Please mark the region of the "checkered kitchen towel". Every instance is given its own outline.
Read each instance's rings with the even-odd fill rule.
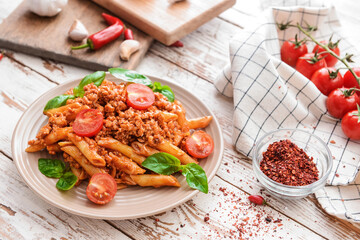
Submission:
[[[294,24],[298,22],[303,26],[307,24],[318,26],[318,30],[313,35],[320,40],[328,39],[333,33],[334,41],[341,37],[340,48],[343,54],[346,52],[356,54],[354,59],[359,65],[360,61],[358,52],[344,36],[334,8],[310,1],[283,1],[285,3],[280,6],[267,8],[257,20],[238,33],[230,42],[230,63],[219,76],[215,85],[222,94],[233,98],[234,107],[233,132],[233,142],[237,150],[247,156],[251,156],[254,144],[265,133],[278,128],[297,128],[306,130],[313,133],[323,139],[329,146],[333,156],[333,168],[325,188],[316,192],[316,197],[324,209],[329,213],[341,218],[360,223],[360,174],[356,178],[360,165],[360,142],[350,140],[342,133],[340,121],[331,117],[327,112],[325,104],[326,96],[322,95],[311,81],[280,60],[280,47],[284,41],[298,34],[302,39],[304,35],[296,28],[290,28],[284,31],[279,31],[275,23],[284,23],[290,21]]]

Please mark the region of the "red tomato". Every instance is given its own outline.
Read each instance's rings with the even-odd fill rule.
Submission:
[[[198,158],[204,158],[210,155],[212,152],[214,148],[214,144],[212,139],[210,135],[209,135],[205,132],[201,130],[198,130],[193,133],[186,141],[185,147],[188,153],[192,156]]]
[[[330,93],[326,101],[326,106],[329,113],[331,115],[335,117],[340,119],[341,118],[348,112],[356,109],[357,108],[357,104],[360,104],[360,100],[357,94],[354,93],[354,91],[347,91],[350,89],[346,88],[338,88],[340,89],[336,89]]]
[[[331,53],[327,53],[325,49],[321,47],[318,45],[316,45],[313,50],[313,54],[314,53],[317,51],[319,54],[323,52],[326,52],[326,53],[321,54],[321,56],[324,56],[328,67],[333,67],[337,63],[338,59],[330,54]],[[320,41],[320,43],[321,43],[328,46],[336,55],[340,56],[340,50],[338,46],[338,43],[332,43],[331,41],[329,45],[328,41]]]
[[[102,129],[103,123],[103,117],[102,113],[98,110],[94,109],[86,109],[81,111],[77,114],[77,115],[74,122],[73,127],[74,132],[79,136],[83,136],[90,137],[97,135],[98,132]]]
[[[155,96],[152,90],[148,87],[142,84],[134,83],[135,84],[131,84],[126,87],[127,97],[127,104],[129,107],[133,107],[134,109],[141,110],[149,108],[154,102],[155,100]]]
[[[351,139],[356,140],[360,140],[360,124],[359,120],[360,110],[358,107],[358,110],[354,110],[349,112],[345,114],[341,122],[341,126],[343,131],[345,135]]]
[[[340,73],[333,68],[322,68],[315,71],[311,78],[311,80],[322,93],[327,96],[332,91],[335,89],[340,88],[343,86],[343,78]]]
[[[116,193],[117,189],[117,183],[116,183],[114,178],[108,174],[106,173],[95,173],[91,178],[87,187],[86,192],[87,196],[89,200],[97,204],[105,204],[111,201],[114,197]]]
[[[344,74],[344,87],[349,88],[355,87],[359,89],[360,88],[358,83],[356,79],[349,70]],[[356,67],[352,69],[354,71],[356,75],[360,77],[360,67]],[[357,93],[360,97],[360,92],[358,92]]]
[[[299,42],[293,38],[286,41],[284,42],[281,48],[281,60],[288,64],[289,65],[295,68],[296,64],[297,61],[299,57],[307,53],[308,53],[308,49],[305,43],[301,41]]]
[[[296,64],[296,70],[303,74],[303,75],[309,79],[311,79],[312,74],[317,70],[323,68],[327,66],[326,63],[325,59],[324,59],[320,57],[316,54],[312,53],[307,53],[299,58]]]

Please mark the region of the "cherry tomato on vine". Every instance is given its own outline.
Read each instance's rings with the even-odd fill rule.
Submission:
[[[296,70],[303,74],[303,75],[309,79],[311,79],[313,73],[317,70],[322,68],[327,67],[325,59],[317,54],[318,53],[309,53],[305,54],[299,58],[296,64]]]
[[[199,130],[197,131],[196,131],[186,140],[185,147],[188,153],[192,156],[198,158],[204,158],[210,155],[212,152],[214,148],[214,144],[212,139],[210,135],[209,136],[206,132]]]
[[[326,52],[326,50],[318,45],[316,45],[313,50],[313,54],[314,53],[317,51],[320,55],[325,57],[325,61],[326,61],[328,67],[334,67],[338,60],[338,59],[330,54],[331,53]],[[327,45],[331,51],[332,50],[337,56],[340,56],[340,50],[338,46],[339,42],[340,41],[333,43],[330,38],[330,40],[328,41],[320,41],[323,45]]]
[[[332,91],[329,95],[326,101],[326,106],[329,113],[331,115],[336,118],[341,118],[348,112],[356,109],[357,108],[357,104],[360,104],[360,100],[357,94],[355,94],[355,91],[347,88],[340,88]]]
[[[102,129],[103,123],[103,117],[102,113],[98,110],[94,109],[86,109],[81,111],[80,111],[77,115],[73,124],[73,130],[77,135],[82,136],[90,137],[94,136]]]
[[[331,68],[325,67],[327,68],[322,68],[315,71],[312,76],[311,80],[316,86],[320,91],[323,94],[327,96],[335,89],[340,88],[343,86],[343,78],[339,72],[340,71],[333,69],[335,68]]]
[[[281,60],[288,64],[289,65],[295,68],[296,64],[297,61],[299,57],[307,53],[308,53],[308,49],[306,45],[304,40],[302,40],[298,41],[297,36],[296,34],[295,38],[292,38],[287,41],[284,42],[281,48]]]
[[[355,87],[359,89],[359,84],[356,79],[349,70],[344,74],[344,87],[349,88]],[[360,77],[360,67],[357,67],[353,68],[353,70],[358,77]],[[357,93],[360,97],[360,92],[358,92]]]
[[[360,110],[359,106],[357,106],[357,110],[354,110],[349,112],[345,114],[341,122],[341,126],[344,133],[347,137],[353,140],[360,140],[360,120],[359,118],[360,114]]]
[[[142,84],[136,83],[132,83],[134,84],[129,84],[126,88],[127,95],[127,99],[126,101],[128,106],[138,110],[143,110],[148,108],[153,104],[155,100],[155,96],[153,91],[148,87]]]
[[[114,178],[108,174],[106,173],[95,173],[91,178],[87,187],[86,192],[87,196],[89,200],[97,204],[105,204],[111,201],[114,197],[116,193],[117,189],[117,184]]]

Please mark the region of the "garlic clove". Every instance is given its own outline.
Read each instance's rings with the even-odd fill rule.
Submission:
[[[125,61],[128,61],[131,55],[140,49],[140,43],[136,40],[124,40],[120,45],[120,58]]]
[[[88,32],[84,25],[77,19],[76,19],[71,26],[69,30],[68,34],[71,39],[75,41],[81,41],[87,37],[88,36]]]
[[[68,1],[69,0],[27,0],[27,2],[29,10],[40,16],[44,16],[51,17],[56,15],[64,8]]]

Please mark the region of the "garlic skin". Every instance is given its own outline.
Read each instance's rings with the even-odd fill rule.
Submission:
[[[27,0],[27,3],[30,11],[40,16],[44,16],[51,17],[56,15],[61,11],[63,7],[67,4],[68,0]]]
[[[88,36],[88,32],[84,25],[77,19],[76,19],[71,26],[69,30],[68,34],[71,39],[75,41],[81,41],[87,37]]]
[[[120,58],[125,61],[128,61],[131,55],[140,49],[140,43],[136,40],[124,40],[120,45]]]

